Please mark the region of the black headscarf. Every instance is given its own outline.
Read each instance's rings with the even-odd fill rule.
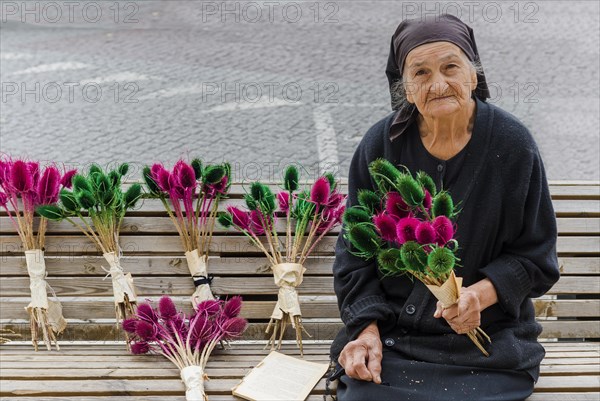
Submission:
[[[402,73],[405,61],[409,52],[416,47],[427,43],[443,41],[452,43],[458,46],[472,62],[480,62],[479,56],[472,28],[453,15],[445,14],[438,16],[432,16],[428,18],[404,20],[400,24],[392,37],[386,72],[390,88],[390,92],[392,96],[392,85],[397,81],[402,79]],[[390,140],[393,140],[403,133],[415,120],[418,113],[415,104],[411,105],[405,109],[399,110],[390,128]],[[477,73],[477,86],[474,93],[480,100],[485,101],[490,95],[484,73]],[[394,107],[392,102],[392,110],[398,110],[398,106]]]

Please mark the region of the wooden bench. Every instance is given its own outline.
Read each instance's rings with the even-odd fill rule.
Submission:
[[[183,399],[184,390],[177,369],[161,356],[130,356],[125,349],[120,331],[115,327],[111,284],[101,267],[103,260],[91,243],[68,223],[51,224],[46,253],[49,282],[60,297],[69,326],[60,338],[61,352],[34,351],[28,340],[29,329],[24,308],[29,301],[29,282],[19,241],[4,213],[0,218],[0,328],[11,330],[14,341],[0,346],[0,395],[3,400],[147,400],[166,401]],[[530,401],[598,400],[600,357],[600,300],[598,296],[600,285],[600,184],[580,182],[552,182],[551,191],[558,220],[559,236],[558,247],[562,277],[546,297],[535,301],[538,318],[544,329],[542,336],[547,355],[542,364],[542,375]],[[231,389],[245,373],[266,355],[264,331],[276,299],[276,289],[264,257],[239,233],[218,228],[214,238],[209,270],[215,277],[212,286],[214,292],[223,296],[242,294],[245,302],[242,314],[251,322],[243,342],[234,343],[232,350],[217,350],[210,359],[207,370],[210,380],[205,384],[210,400],[233,400]],[[133,274],[139,297],[156,300],[163,294],[170,294],[182,308],[190,310],[189,299],[193,286],[176,232],[158,201],[146,200],[141,208],[128,214],[123,228],[122,245],[124,254],[123,267]],[[336,232],[332,233],[321,245],[316,256],[310,260],[300,292],[305,325],[313,339],[305,338],[305,359],[327,363],[330,342],[341,326],[334,293],[331,269]],[[230,197],[222,206],[242,203],[243,187],[235,183]],[[323,399],[326,384],[323,378],[309,397],[311,401]],[[283,346],[283,352],[299,356],[295,343]]]

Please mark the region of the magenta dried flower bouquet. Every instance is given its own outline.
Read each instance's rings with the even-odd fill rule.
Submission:
[[[35,211],[38,206],[52,204],[58,199],[60,188],[70,187],[75,170],[71,170],[63,174],[56,166],[52,165],[42,168],[38,162],[20,160],[2,156],[0,160],[0,206],[5,209],[20,238],[25,251],[27,268],[30,278],[31,302],[26,308],[29,314],[32,339],[35,350],[38,350],[38,340],[41,336],[49,351],[54,341],[56,349],[60,349],[55,336],[65,330],[66,322],[62,314],[62,308],[56,296],[48,300],[48,291],[55,293],[45,280],[47,275],[44,257],[45,236],[48,220],[44,217],[37,219]]]
[[[186,401],[207,401],[204,390],[205,368],[211,353],[219,342],[231,340],[240,337],[247,326],[247,321],[239,316],[242,305],[242,300],[240,296],[233,297],[227,301],[217,300],[207,300],[198,304],[193,314],[188,317],[182,312],[177,312],[175,304],[167,295],[159,300],[158,307],[154,308],[148,303],[139,303],[136,314],[132,317],[123,321],[123,329],[130,334],[130,351],[135,354],[146,354],[151,353],[163,355],[180,369],[181,378],[186,387]]]
[[[297,167],[291,166],[285,170],[283,190],[275,195],[268,186],[259,182],[254,182],[245,197],[247,211],[231,206],[226,212],[219,215],[219,223],[226,227],[232,226],[247,236],[254,245],[263,251],[270,263],[275,283],[279,288],[278,299],[266,331],[270,336],[269,344],[274,347],[278,338],[280,347],[284,331],[289,322],[296,331],[296,340],[302,354],[302,325],[300,305],[296,288],[301,284],[305,270],[304,263],[325,235],[340,223],[345,207],[346,198],[338,190],[338,184],[332,174],[326,174],[318,178],[307,190],[299,190],[299,173]],[[285,219],[285,232],[281,236],[276,227],[277,218]],[[266,244],[260,239],[264,236]]]
[[[132,277],[130,273],[126,274],[120,264],[121,250],[119,243],[119,235],[125,212],[130,209],[134,208],[141,196],[141,185],[133,184],[124,192],[122,188],[122,178],[128,173],[129,165],[125,163],[113,170],[105,171],[97,165],[92,165],[86,175],[78,174],[73,177],[73,186],[72,191],[62,189],[59,195],[60,201],[53,204],[38,207],[37,210],[40,215],[52,220],[65,220],[77,227],[93,242],[102,253],[110,268],[106,271],[111,275],[117,323],[122,319],[133,314],[136,302],[136,295]]]
[[[195,285],[195,290],[191,298],[194,307],[206,300],[211,300],[215,298],[211,290],[210,285],[212,278],[208,274],[208,255],[218,208],[220,200],[226,196],[229,190],[231,169],[228,163],[216,165],[203,165],[199,159],[195,159],[189,164],[180,159],[169,172],[162,164],[153,164],[151,168],[147,166],[143,169],[143,177],[151,196],[159,198],[178,232],[182,242],[189,270]]]
[[[358,204],[346,210],[344,214],[345,236],[353,246],[352,253],[365,259],[376,259],[380,270],[386,277],[408,274],[424,283],[428,288],[446,308],[457,302],[462,284],[462,278],[456,276],[454,270],[457,260],[455,253],[458,248],[458,243],[454,238],[455,231],[453,220],[458,213],[449,192],[442,190],[438,191],[432,178],[423,172],[418,172],[414,178],[409,172],[401,172],[386,159],[377,159],[370,164],[369,171],[376,185],[376,191],[360,190],[358,194]],[[485,356],[489,355],[481,343],[491,340],[480,327],[466,334]]]

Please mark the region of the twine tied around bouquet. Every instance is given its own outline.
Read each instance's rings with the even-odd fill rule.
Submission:
[[[207,274],[208,255],[200,255],[197,248],[193,250],[186,252],[185,255],[189,271],[194,281],[195,290],[191,297],[191,301],[195,310],[199,303],[208,300],[214,300],[215,298],[211,290],[210,285],[212,281],[212,277]]]
[[[119,259],[115,252],[110,252],[108,253],[104,253],[103,256],[110,266],[110,270],[106,270],[103,266],[102,268],[108,273],[106,277],[111,276],[112,281],[115,304],[125,302],[125,295],[127,295],[129,303],[136,301],[136,296],[131,273],[125,274],[120,264]]]
[[[206,401],[207,399],[204,389],[204,381],[205,377],[202,367],[193,365],[191,366],[187,366],[182,369],[180,373],[181,378],[186,388],[186,401]]]
[[[43,250],[39,249],[25,251],[27,269],[30,280],[31,303],[25,308],[30,316],[32,329],[32,340],[37,351],[37,326],[41,326],[44,338],[48,349],[50,350],[50,341],[53,340],[56,344],[57,349],[59,349],[54,333],[60,334],[66,328],[67,323],[62,314],[62,307],[53,289],[45,280],[47,276]],[[52,294],[52,299],[48,300],[48,289]]]
[[[425,285],[442,304],[443,308],[448,308],[456,304],[460,296],[460,290],[462,287],[463,278],[455,275],[454,271],[452,271],[450,277],[440,286],[427,284]],[[484,349],[482,344],[484,341],[491,342],[490,338],[479,326],[477,328],[466,333],[471,340],[485,356],[489,356],[489,353]]]

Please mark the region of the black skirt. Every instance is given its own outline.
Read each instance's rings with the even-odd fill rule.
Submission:
[[[384,348],[383,353],[381,378],[382,384],[351,379],[345,374],[340,377],[337,389],[337,401],[477,401],[523,401],[533,393],[534,382],[531,376],[526,372],[477,368],[463,366],[438,364],[425,362],[406,360],[397,352]]]

